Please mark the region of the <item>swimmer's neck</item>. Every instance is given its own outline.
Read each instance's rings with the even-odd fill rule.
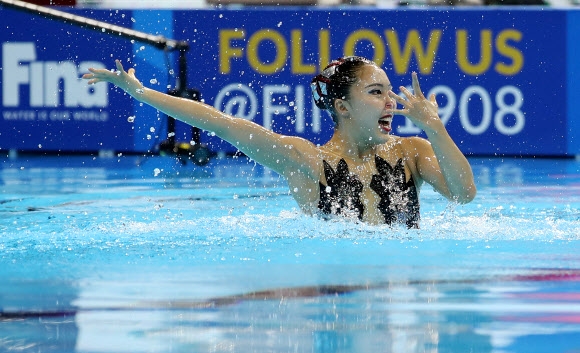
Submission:
[[[377,154],[378,149],[382,144],[373,143],[367,139],[362,138],[358,138],[350,134],[343,133],[340,129],[335,129],[333,136],[327,143],[322,146],[322,149],[330,153],[331,153],[354,160],[359,160],[366,161],[372,158]]]

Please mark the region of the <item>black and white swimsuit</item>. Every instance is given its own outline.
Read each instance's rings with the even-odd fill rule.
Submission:
[[[385,223],[389,225],[398,224],[405,224],[409,228],[419,228],[420,210],[418,195],[413,176],[407,182],[403,162],[400,158],[394,167],[381,157],[375,154],[375,163],[378,174],[373,174],[369,187],[381,198],[378,208],[384,217]],[[363,185],[358,176],[350,172],[345,160],[341,159],[338,163],[335,171],[326,161],[323,161],[325,177],[328,185],[319,182],[320,194],[318,207],[324,215],[337,215],[349,217],[355,217],[362,221],[364,213],[364,206],[361,198]]]

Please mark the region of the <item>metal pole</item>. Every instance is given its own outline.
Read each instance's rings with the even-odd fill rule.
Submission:
[[[57,20],[69,24],[75,25],[79,27],[113,35],[120,35],[126,38],[149,44],[163,50],[180,50],[189,48],[189,43],[166,38],[160,35],[153,35],[100,21],[41,6],[18,0],[0,0],[0,6],[4,6],[27,12],[53,20]]]

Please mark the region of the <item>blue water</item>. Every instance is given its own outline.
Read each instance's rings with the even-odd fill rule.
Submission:
[[[0,158],[0,351],[47,352],[508,352],[579,352],[580,344],[580,162],[574,160],[471,158],[479,193],[475,201],[465,206],[450,205],[427,186],[421,192],[422,218],[420,231],[314,219],[300,214],[281,177],[245,159],[215,159],[206,167],[179,164],[170,158],[121,156],[110,158],[80,156]]]

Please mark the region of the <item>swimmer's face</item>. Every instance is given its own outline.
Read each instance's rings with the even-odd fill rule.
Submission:
[[[347,101],[349,108],[349,114],[352,119],[356,119],[357,124],[360,128],[361,134],[368,135],[369,140],[376,139],[375,143],[382,143],[388,136],[391,131],[391,124],[393,116],[390,110],[395,108],[396,101],[389,97],[388,92],[392,90],[392,86],[384,70],[377,66],[368,64],[362,67],[359,71],[358,80],[350,89],[349,99]]]

